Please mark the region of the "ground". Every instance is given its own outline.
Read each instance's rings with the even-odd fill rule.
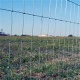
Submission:
[[[80,80],[80,38],[74,37],[42,37],[43,38],[32,36],[34,37],[26,36],[12,36],[11,40],[10,37],[6,36],[7,37],[0,37],[0,70],[0,79],[3,80],[30,80],[31,77],[31,80],[39,80],[37,79],[46,80],[76,80]]]

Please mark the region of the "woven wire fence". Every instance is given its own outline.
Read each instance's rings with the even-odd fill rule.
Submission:
[[[79,24],[80,17],[79,19],[80,8],[79,10],[80,5],[76,3],[71,0],[21,0],[22,6],[22,10],[16,10],[15,5],[15,0],[9,0],[11,1],[4,0],[4,3],[6,2],[11,4],[11,7],[7,8],[0,7],[1,18],[3,18],[3,14],[5,16],[6,14],[10,16],[8,17],[10,18],[0,19],[4,21],[0,23],[7,25],[5,22],[5,19],[7,23],[7,19],[8,20],[10,24],[9,25],[7,28],[2,26],[1,28],[6,30],[8,29],[8,35],[1,35],[0,38],[0,80],[80,80],[80,40],[79,36],[80,36],[79,30],[80,22]],[[40,10],[39,8],[40,14],[37,12],[36,13],[36,8],[35,6],[36,4],[40,6]],[[20,5],[20,3],[16,1],[17,5]],[[21,31],[19,35],[17,35],[17,32],[18,32]],[[29,3],[30,6],[26,7]],[[31,9],[31,13],[29,10],[27,9]],[[17,31],[15,34],[16,29],[17,29]],[[51,14],[52,12],[53,10],[53,14]],[[13,24],[17,24],[16,26]],[[2,4],[3,6],[3,3],[1,3]],[[46,9],[45,7],[46,5]],[[47,13],[46,11],[47,9]]]

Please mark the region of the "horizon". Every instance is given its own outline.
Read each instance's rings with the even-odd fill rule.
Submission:
[[[55,35],[55,36],[54,35],[48,35],[48,34],[39,34],[39,35],[33,35],[33,36],[37,36],[37,37],[68,37],[71,36],[71,37],[77,37],[77,36],[75,36],[71,34],[65,36],[58,36],[58,35]],[[0,30],[0,36],[32,36],[32,35],[28,35],[28,34],[22,34],[23,35],[13,34],[13,35],[10,35],[9,33],[6,33],[3,31],[3,29]],[[1,35],[2,33],[3,35]],[[79,36],[78,37],[79,37]]]

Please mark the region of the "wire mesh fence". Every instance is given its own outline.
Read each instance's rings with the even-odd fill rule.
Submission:
[[[15,0],[1,0],[1,2],[0,4],[2,5],[6,3],[8,5],[4,6],[0,6],[0,16],[1,18],[0,25],[3,30],[1,30],[0,35],[0,80],[80,80],[80,40],[79,35],[80,37],[79,29],[80,23],[79,13],[80,13],[79,9],[80,5],[75,2],[71,0],[19,0],[21,1]],[[9,34],[6,34],[2,31],[5,30],[5,32]],[[9,7],[6,6],[10,5],[9,6]],[[10,27],[5,27],[8,26]]]

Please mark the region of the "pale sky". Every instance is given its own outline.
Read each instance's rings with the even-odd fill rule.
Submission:
[[[64,20],[74,21],[78,23],[79,21],[80,23],[80,15],[79,17],[80,11],[80,7],[77,6],[69,2],[66,3],[66,0],[51,0],[50,11],[50,17],[59,19]],[[65,34],[67,35],[72,34],[77,35],[77,30],[79,33],[80,27],[79,29],[80,25],[75,24],[71,23],[72,24],[59,21],[56,21],[56,26],[55,24],[55,20],[50,20],[43,18],[42,21],[43,19],[42,34],[47,34],[47,30],[49,35],[54,35],[58,36],[60,35],[64,36]],[[49,17],[49,8],[50,0],[42,0],[43,4],[43,11],[41,5],[41,0],[34,0],[34,10],[33,7],[33,0],[25,0],[25,10],[23,10],[27,13],[33,13],[33,10],[35,15],[42,15],[42,11],[43,12],[43,16],[48,17]],[[5,11],[0,10],[0,29],[3,29],[5,33],[9,33],[10,35],[11,31],[10,29],[11,27],[11,12]],[[13,26],[12,34],[16,34],[20,35],[22,34],[23,20],[23,14],[17,13],[12,13],[13,17],[13,23],[12,28]],[[28,15],[24,15],[24,28],[23,33],[26,34],[31,35],[32,33],[33,17],[33,16]],[[34,27],[33,34],[35,35],[39,35],[41,32],[41,18],[39,17],[34,17]],[[17,11],[21,11],[22,13],[23,9],[23,0],[13,0],[13,10]],[[7,9],[11,10],[12,8],[12,0],[0,0],[0,8]],[[80,4],[80,0],[70,0],[73,1],[78,4]],[[48,29],[48,21],[49,23],[49,32]],[[70,15],[71,15],[71,19],[70,20]],[[80,33],[78,34],[79,36],[80,34]],[[66,9],[66,13],[65,11]]]

